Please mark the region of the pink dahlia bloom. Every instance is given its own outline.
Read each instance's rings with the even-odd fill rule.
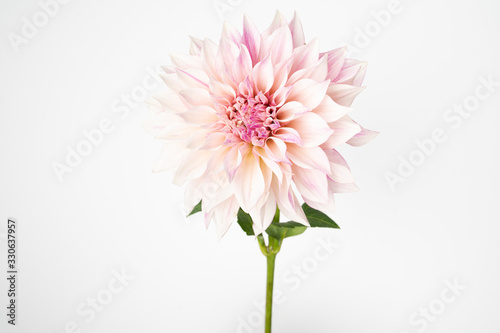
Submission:
[[[332,212],[334,208],[334,193],[356,191],[350,169],[336,149],[345,143],[355,146],[363,145],[377,134],[363,128],[348,116],[353,100],[363,89],[362,85],[367,63],[346,58],[346,49],[342,47],[320,54],[316,38],[306,44],[301,24],[296,14],[290,23],[278,12],[269,28],[262,33],[245,17],[242,33],[226,23],[218,46],[209,39],[201,40],[193,38],[189,54],[171,54],[173,66],[164,68],[165,74],[161,75],[169,90],[154,97],[149,104],[154,116],[144,124],[148,131],[158,139],[165,140],[164,148],[154,170],[175,169],[175,183],[179,185],[187,184],[185,199],[189,212],[201,199],[206,225],[213,221],[221,238],[235,219],[240,207],[252,217],[255,234],[261,234],[271,223],[277,207],[288,219],[309,225],[299,202],[304,201],[310,206],[324,212]]]

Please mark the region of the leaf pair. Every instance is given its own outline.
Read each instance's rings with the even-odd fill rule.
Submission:
[[[266,233],[272,237],[282,240],[282,239],[302,234],[306,231],[308,227],[302,224],[292,221],[281,223],[279,222],[280,210],[277,208],[275,216],[270,226],[266,229]],[[340,227],[328,216],[322,212],[312,208],[304,203],[302,207],[310,226],[314,228],[331,228],[340,229]],[[252,227],[253,222],[249,214],[245,212],[240,208],[237,215],[237,222],[243,230],[248,236],[254,236],[255,234]],[[193,209],[188,216],[189,216],[201,211],[201,200]]]

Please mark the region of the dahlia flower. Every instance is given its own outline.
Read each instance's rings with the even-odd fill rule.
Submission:
[[[343,143],[358,147],[372,139],[377,133],[363,128],[350,118],[351,105],[361,90],[367,63],[347,58],[344,47],[321,53],[316,38],[306,43],[301,23],[297,15],[289,22],[278,12],[270,26],[261,34],[251,21],[245,18],[242,33],[225,23],[219,45],[208,39],[191,38],[190,54],[171,54],[172,66],[165,67],[161,77],[169,89],[148,101],[153,114],[145,124],[146,129],[156,138],[166,142],[153,171],[175,170],[174,184],[186,185],[185,199],[187,210],[191,211],[200,201],[206,225],[215,224],[218,234],[221,238],[235,220],[240,209],[250,215],[254,234],[259,235],[270,226],[277,210],[291,220],[309,226],[301,201],[319,211],[330,213],[334,208],[334,194],[357,190],[347,163],[337,150]]]

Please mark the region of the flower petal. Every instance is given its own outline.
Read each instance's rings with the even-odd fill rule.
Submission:
[[[241,164],[236,172],[232,183],[234,187],[235,194],[241,207],[244,211],[249,212],[254,207],[265,192],[265,187],[264,178],[260,166],[259,158],[253,155],[250,151],[243,159]]]
[[[253,80],[256,90],[265,93],[267,93],[272,86],[274,81],[273,70],[273,66],[271,61],[269,57],[267,57],[260,62],[253,68],[253,72],[252,74]]]
[[[253,65],[257,64],[259,61],[260,46],[261,42],[261,37],[259,32],[255,25],[244,15],[243,32],[241,42],[243,44],[247,47],[252,60]]]
[[[293,163],[302,168],[313,169],[317,169],[321,171],[326,174],[330,174],[330,163],[324,151],[319,147],[303,147],[293,144],[289,144],[287,147],[287,155],[292,162]]]
[[[374,131],[366,129],[362,127],[360,128],[362,128],[361,132],[358,133],[346,142],[350,145],[357,147],[361,146],[369,142],[375,138],[379,133],[379,132]]]
[[[334,181],[341,183],[354,183],[354,179],[347,163],[343,157],[334,149],[330,150],[324,150],[330,162],[331,172],[330,178]]]
[[[340,84],[331,84],[328,88],[327,93],[332,99],[332,100],[341,105],[349,107],[351,106],[354,100],[365,88],[363,87],[355,87],[350,85]]]
[[[345,116],[340,119],[334,122],[329,124],[329,127],[333,129],[334,131],[327,141],[322,145],[322,148],[327,149],[333,149],[345,143],[354,136],[361,131],[361,127],[348,116]]]
[[[333,122],[341,118],[352,110],[350,107],[346,107],[338,104],[332,100],[332,98],[326,95],[322,102],[312,111],[316,114],[320,116],[328,123]]]
[[[206,106],[197,106],[192,108],[185,112],[179,113],[179,116],[183,118],[187,123],[195,125],[205,125],[213,123],[217,121],[218,119],[216,112],[213,108]]]
[[[289,24],[289,28],[291,32],[293,40],[293,47],[296,48],[305,44],[305,38],[303,28],[300,20],[296,11],[292,20]]]
[[[301,139],[299,134],[295,129],[287,127],[282,127],[273,131],[273,136],[285,142],[297,144],[299,145],[303,145],[302,139]]]
[[[293,180],[296,185],[299,192],[304,198],[308,197],[307,198],[315,202],[327,202],[328,198],[328,183],[326,175],[322,172],[318,170],[314,169],[304,169],[296,166],[292,166],[293,176]]]
[[[311,110],[307,108],[302,104],[302,103],[294,101],[290,101],[292,102],[285,103],[281,108],[280,107],[276,114],[276,119],[278,119],[281,123],[285,123],[291,121],[309,111]],[[289,126],[292,127],[294,126]]]
[[[305,147],[312,147],[321,145],[323,143],[333,134],[333,130],[329,127],[325,120],[318,115],[312,112],[308,112],[291,121],[287,126],[295,129],[299,134]]]
[[[206,89],[198,88],[187,88],[179,92],[179,95],[186,104],[193,106],[198,106],[202,105],[207,106],[213,106],[213,102],[208,91]]]
[[[293,57],[293,63],[290,72],[292,75],[296,71],[303,68],[307,68],[313,66],[319,58],[319,47],[317,39],[314,39],[305,45],[298,47],[294,50]]]
[[[310,79],[302,79],[294,84],[286,101],[296,101],[300,102],[305,106],[311,110],[317,107],[323,100],[326,93],[329,88],[329,81],[325,81],[320,83]]]
[[[260,52],[260,59],[264,59],[268,56],[270,57],[273,64],[277,64],[289,59],[291,57],[293,50],[293,45],[292,36],[290,30],[287,25],[286,25],[279,28],[275,31],[267,38],[262,41]]]

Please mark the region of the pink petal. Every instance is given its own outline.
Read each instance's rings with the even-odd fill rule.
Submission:
[[[350,107],[346,107],[338,104],[333,101],[327,94],[319,106],[312,111],[316,114],[320,116],[328,123],[334,122],[342,117],[348,113],[352,110]]]
[[[213,208],[213,216],[214,222],[216,226],[217,234],[219,241],[223,237],[231,225],[236,219],[239,208],[238,200],[233,196],[217,206]]]
[[[334,181],[340,183],[354,183],[354,179],[347,163],[345,160],[336,150],[332,149],[333,150],[325,150],[326,155],[330,161],[331,173],[330,178]]]
[[[292,102],[285,103],[281,108],[280,107],[276,114],[276,118],[281,122],[279,123],[285,123],[291,121],[296,118],[309,111],[311,110],[307,108],[302,104],[302,103],[294,101],[290,101]],[[296,128],[293,126],[288,126],[291,127]]]
[[[321,171],[326,174],[330,174],[330,163],[324,151],[319,147],[303,147],[293,144],[289,144],[287,147],[287,155],[292,162],[293,163],[302,168],[317,169]]]
[[[305,106],[311,110],[315,108],[322,102],[329,87],[329,81],[326,81],[319,83],[313,80],[307,79],[302,79],[294,84],[286,101],[296,101],[300,102]]]
[[[348,116],[345,116],[340,119],[328,125],[334,130],[333,134],[330,137],[322,146],[322,148],[327,149],[333,149],[345,143],[355,135],[361,131],[361,127]]]
[[[239,148],[240,148],[241,143],[237,145],[233,146],[229,151],[224,159],[224,169],[226,172],[228,176],[230,182],[232,182],[237,169],[241,165],[242,159],[242,155]]]
[[[195,125],[205,125],[217,122],[218,118],[214,109],[210,107],[206,106],[197,106],[192,108],[185,112],[179,113],[179,114],[187,123]]]
[[[329,70],[328,75],[328,79],[333,80],[337,77],[341,70],[344,64],[346,56],[347,51],[347,47],[342,47],[323,53],[328,55],[328,66]]]
[[[175,173],[173,182],[177,185],[182,185],[188,180],[195,179],[203,175],[207,167],[207,163],[212,153],[208,151],[194,151],[183,158],[179,165],[179,167]]]
[[[226,138],[225,134],[218,132],[214,132],[205,137],[205,139],[204,144],[198,149],[203,150],[210,150],[212,151],[221,147],[223,144]]]
[[[241,207],[244,211],[249,212],[254,207],[265,192],[265,187],[264,178],[260,166],[259,158],[255,157],[253,153],[248,153],[244,158],[235,175],[233,182],[236,197]]]
[[[271,61],[269,57],[267,57],[257,64],[253,69],[252,76],[253,80],[256,90],[265,93],[269,91],[272,86],[274,81],[273,70],[273,66]]]
[[[276,198],[273,192],[270,191],[264,203],[261,207],[257,206],[250,210],[249,213],[253,221],[253,229],[256,236],[264,232],[269,226],[271,224],[276,211]]]
[[[249,52],[246,46],[243,43],[240,47],[240,53],[233,66],[232,72],[233,74],[233,78],[235,82],[243,82],[252,72],[252,60],[250,56]]]
[[[333,82],[341,84],[346,84],[358,87],[362,85],[363,80],[366,73],[367,66],[367,62],[359,61],[350,59],[346,59],[344,65],[339,74],[333,81]]]
[[[294,51],[293,56],[293,63],[290,72],[292,75],[296,71],[301,69],[310,67],[314,65],[319,58],[319,47],[317,39],[314,39],[305,45],[297,47]]]
[[[191,106],[205,105],[206,106],[213,106],[213,102],[208,91],[206,89],[198,88],[189,88],[183,90],[179,92],[179,96],[183,99],[184,102]]]
[[[283,141],[276,137],[269,137],[266,141],[264,148],[267,154],[270,158],[276,162],[281,162],[290,164],[291,163],[286,155],[286,150],[287,146],[284,141]]]
[[[203,45],[203,41],[200,39],[190,36],[191,41],[190,48],[190,54],[193,55],[200,56],[201,54],[201,50]]]
[[[333,131],[323,119],[319,115],[309,112],[301,115],[296,119],[287,124],[287,126],[296,129],[300,136],[305,147],[311,147],[318,146],[325,142],[333,133]]]
[[[328,66],[327,57],[325,56],[319,60],[318,60],[316,64],[308,68],[301,69],[295,72],[287,81],[286,85],[291,85],[301,79],[311,79],[317,82],[324,82],[327,78],[328,70]]]
[[[262,34],[262,40],[264,40],[270,36],[277,30],[283,26],[285,26],[288,24],[287,21],[282,14],[278,11],[276,11],[275,16],[271,24]]]
[[[362,129],[362,130],[349,140],[347,142],[348,144],[356,147],[361,146],[369,142],[375,138],[379,133],[379,132],[374,131],[363,128]]]
[[[208,84],[209,79],[205,72],[200,70],[192,69],[176,69],[177,77],[188,86],[195,87],[204,88],[208,88]]]
[[[241,36],[238,30],[233,26],[227,22],[224,22],[223,30],[221,36],[225,38],[227,38],[233,41],[234,43],[239,44],[241,40]]]
[[[293,46],[292,35],[287,25],[281,27],[275,31],[267,38],[262,41],[260,52],[260,59],[264,59],[268,56],[270,56],[272,63],[276,65],[277,64],[289,59],[291,57],[293,50]]]
[[[244,15],[243,35],[242,36],[241,43],[245,45],[247,48],[251,57],[253,66],[259,62],[260,45],[261,43],[261,37],[259,32],[255,25]]]
[[[295,12],[292,20],[289,24],[289,28],[291,32],[293,39],[293,47],[296,48],[305,44],[305,38],[303,28],[299,18],[297,14],[297,12]]]
[[[295,129],[287,127],[282,127],[273,131],[273,136],[285,142],[293,143],[299,145],[303,145],[302,139],[301,139],[299,134]]]
[[[329,186],[330,190],[334,193],[349,193],[358,191],[360,189],[353,183],[340,183],[330,180],[329,182]]]
[[[307,198],[315,202],[326,202],[328,199],[328,183],[326,175],[322,172],[318,170],[314,169],[305,169],[298,167],[294,166],[292,167],[293,173],[293,180],[296,185],[299,192],[304,198],[308,197]]]
[[[331,84],[328,88],[327,93],[332,99],[332,100],[341,105],[349,107],[351,106],[356,96],[357,96],[366,88],[362,87],[355,87],[350,85],[340,84]]]
[[[216,69],[216,58],[218,50],[218,46],[214,42],[209,39],[205,39],[201,52],[201,57],[203,65],[207,74],[216,78],[220,79],[220,76]]]

